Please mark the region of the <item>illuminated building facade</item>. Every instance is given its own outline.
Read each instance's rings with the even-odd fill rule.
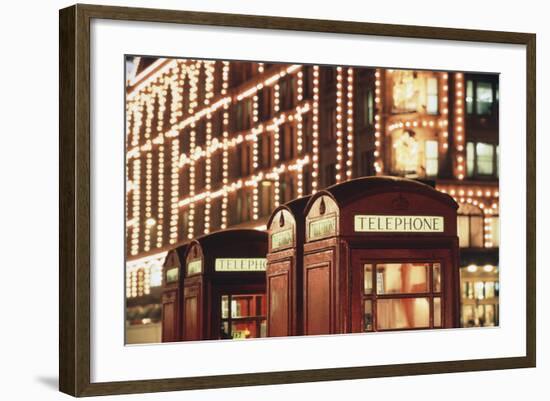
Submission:
[[[449,72],[398,70],[359,67],[304,65],[202,60],[135,58],[127,60],[132,66],[127,82],[126,121],[126,197],[127,295],[129,299],[147,296],[154,292],[167,249],[201,235],[230,227],[264,228],[271,213],[278,205],[348,179],[370,175],[394,175],[432,181],[436,188],[453,196],[460,205],[458,221],[463,278],[463,325],[498,325],[498,247],[499,243],[498,140],[498,76]]]

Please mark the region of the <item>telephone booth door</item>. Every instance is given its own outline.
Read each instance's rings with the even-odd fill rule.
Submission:
[[[351,256],[352,280],[352,332],[361,332],[456,327],[457,296],[455,286],[457,272],[453,270],[452,253],[449,249],[353,249]]]

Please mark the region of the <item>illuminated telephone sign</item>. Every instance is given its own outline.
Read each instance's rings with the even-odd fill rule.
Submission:
[[[292,229],[285,229],[287,230],[280,231],[275,233],[271,235],[271,247],[273,250],[292,245],[293,241],[293,233]]]
[[[202,261],[201,259],[198,259],[188,262],[187,267],[187,275],[189,276],[193,275],[198,274],[202,271]]]
[[[263,258],[217,258],[215,261],[215,272],[236,272],[265,271],[266,269],[267,259]]]
[[[444,219],[440,216],[407,216],[385,215],[354,215],[354,228],[355,232],[391,232],[400,233],[404,232],[411,233],[437,233],[444,232]]]
[[[166,270],[166,283],[174,283],[178,281],[179,275],[179,267],[173,267],[175,268],[170,268]]]
[[[321,219],[309,222],[309,238],[310,240],[323,238],[329,236],[334,235],[336,231],[336,216],[332,216],[330,217]]]

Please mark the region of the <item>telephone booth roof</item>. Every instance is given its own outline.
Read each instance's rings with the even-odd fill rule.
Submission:
[[[308,203],[312,195],[308,195],[303,197],[297,198],[279,206],[273,211],[269,219],[267,224],[267,228],[270,229],[274,218],[280,210],[285,210],[289,211],[292,215],[298,217],[301,221],[301,215],[305,216],[305,210]],[[299,223],[299,221],[296,222]]]
[[[340,208],[360,198],[371,195],[384,192],[413,192],[421,194],[443,203],[455,209],[458,209],[458,205],[450,195],[441,192],[429,185],[415,180],[400,177],[388,176],[370,176],[353,179],[342,183],[333,185],[323,190],[319,191],[311,197],[306,208],[305,214],[307,214],[313,203],[317,198],[323,195],[327,195],[334,199]]]
[[[410,234],[411,230],[416,234],[433,234],[449,236],[456,236],[456,216],[458,205],[452,197],[428,185],[418,181],[399,177],[381,176],[371,176],[358,178],[331,186],[312,195],[304,212],[306,222],[306,236],[308,241],[336,235]],[[409,226],[411,222],[427,225],[414,230]]]
[[[177,256],[180,266],[184,266],[185,264],[185,259],[188,247],[189,247],[189,242],[184,244],[176,247],[168,251],[168,252],[165,258],[164,266],[167,267],[166,264],[170,259],[170,255],[174,253],[175,252]]]
[[[202,254],[211,257],[235,256],[243,254],[247,254],[265,257],[267,246],[267,232],[254,229],[227,229],[199,237],[190,242],[186,254],[186,258],[189,258],[189,253],[197,244]]]

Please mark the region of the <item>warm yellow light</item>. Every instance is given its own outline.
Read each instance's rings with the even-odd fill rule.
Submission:
[[[472,265],[467,266],[467,271],[471,273],[475,273],[477,270],[477,266],[472,264]]]

